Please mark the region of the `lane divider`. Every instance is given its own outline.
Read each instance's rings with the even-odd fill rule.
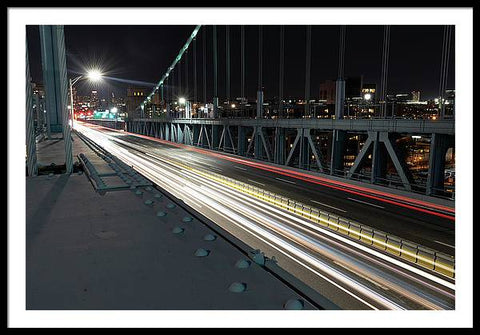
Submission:
[[[454,257],[417,244],[387,233],[374,229],[370,227],[329,213],[257,187],[216,173],[202,171],[184,164],[175,162],[182,167],[206,178],[266,202],[276,207],[284,209],[323,226],[323,227],[357,240],[362,243],[401,258],[406,261],[417,265],[453,279],[455,278],[455,261]]]

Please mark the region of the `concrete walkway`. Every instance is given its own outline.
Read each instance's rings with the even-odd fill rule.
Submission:
[[[26,202],[27,253],[26,262],[26,309],[133,309],[185,310],[208,309],[222,310],[299,308],[312,309],[313,307],[286,284],[247,257],[243,252],[202,223],[156,188],[143,187],[140,194],[139,189],[108,192],[102,196],[96,192],[85,174],[27,177]],[[74,153],[84,152],[91,159],[95,155],[79,138],[75,137]],[[154,201],[152,205],[145,204],[146,200]],[[203,255],[203,249],[208,250],[207,255]],[[243,269],[239,264],[249,266]]]

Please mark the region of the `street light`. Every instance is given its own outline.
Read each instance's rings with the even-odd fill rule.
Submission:
[[[95,69],[91,69],[93,70],[88,70],[86,76],[85,75],[81,75],[73,79],[69,78],[70,90],[71,106],[70,110],[71,124],[72,129],[73,129],[74,111],[73,90],[73,85],[79,81],[79,80],[87,78],[88,79],[93,82],[97,82],[101,80],[102,76],[102,74],[99,70]]]
[[[184,104],[186,103],[186,99],[184,97],[180,97],[179,100],[179,104],[183,105]]]
[[[89,70],[87,74],[88,79],[94,82],[96,82],[100,81],[102,77],[102,73],[98,70],[94,69],[93,70]]]

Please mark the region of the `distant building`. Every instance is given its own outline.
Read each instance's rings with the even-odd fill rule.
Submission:
[[[400,93],[395,95],[395,101],[400,102],[404,102],[413,100],[412,99],[412,94],[410,93]]]
[[[90,107],[95,110],[95,109],[99,108],[99,104],[98,91],[96,90],[92,90],[90,96]]]
[[[32,82],[33,94],[33,99],[32,104],[33,102],[34,116],[34,124],[35,128],[39,129],[44,125],[46,121],[45,114],[45,91],[43,85]]]
[[[319,99],[325,101],[326,104],[334,104],[335,102],[336,85],[335,81],[331,80],[325,80],[324,82],[320,83],[319,95]]]
[[[142,116],[138,113],[135,113],[137,107],[144,101],[147,94],[147,90],[146,88],[136,87],[128,87],[126,96],[125,100],[126,114],[127,117],[132,117],[134,118]]]
[[[354,77],[347,77],[345,80],[345,99],[348,100],[355,100],[362,99],[362,95],[363,79],[363,74],[362,76]]]
[[[361,92],[362,94],[362,98],[365,102],[369,102],[372,103],[376,101],[376,84],[363,84]]]
[[[410,99],[414,102],[419,102],[420,100],[420,91],[412,91],[411,93],[412,95],[412,99]]]

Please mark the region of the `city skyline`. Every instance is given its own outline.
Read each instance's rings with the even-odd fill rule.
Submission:
[[[85,72],[85,67],[98,66],[105,71],[107,78],[101,84],[92,87],[90,83],[80,81],[78,88],[80,95],[86,95],[92,89],[98,89],[100,97],[108,97],[112,91],[118,96],[125,96],[127,86],[153,87],[165,72],[195,26],[67,26],[65,28],[66,33],[67,66],[70,76]],[[421,92],[422,99],[432,99],[438,96],[442,44],[443,26],[402,26],[391,27],[388,85],[388,94]],[[383,26],[347,26],[346,34],[347,46],[345,53],[345,77],[363,76],[364,83],[372,83],[380,86]],[[323,66],[323,64],[338,64],[339,26],[325,26],[313,25],[312,30],[311,78],[310,97],[318,97],[320,83],[329,80],[335,80],[337,76],[337,66]],[[305,75],[305,26],[285,26],[285,67],[284,96],[299,97],[304,95]],[[263,84],[266,100],[278,95],[279,37],[278,26],[263,26]],[[246,96],[253,99],[257,88],[258,50],[258,26],[245,26],[246,44],[253,46],[246,48],[246,71],[255,74],[246,77]],[[231,98],[240,97],[240,27],[230,25]],[[218,90],[220,97],[225,96],[225,26],[217,26],[218,64]],[[207,26],[207,97],[213,95],[213,82],[211,26]],[[455,40],[452,36],[447,88],[455,89]],[[27,26],[27,38],[31,54],[39,51],[38,26]],[[202,89],[202,34],[199,34],[197,48],[197,82],[199,93]],[[42,82],[41,64],[38,59],[32,59],[31,70],[33,82]],[[193,91],[193,56],[189,55],[190,91]],[[182,63],[183,81],[185,81],[184,63]]]

